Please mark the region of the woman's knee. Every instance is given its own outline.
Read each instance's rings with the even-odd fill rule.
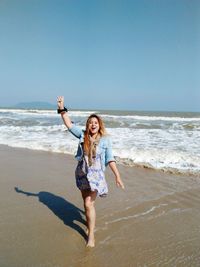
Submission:
[[[86,198],[84,201],[84,203],[85,209],[89,210],[94,207],[94,201],[91,200],[91,198]]]

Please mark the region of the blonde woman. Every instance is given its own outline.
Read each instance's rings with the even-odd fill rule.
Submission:
[[[112,151],[111,141],[109,137],[106,133],[103,121],[99,116],[95,114],[91,114],[88,118],[86,123],[86,127],[85,131],[74,125],[71,121],[68,115],[67,110],[64,106],[64,97],[59,96],[57,100],[58,107],[58,111],[61,115],[64,123],[68,129],[73,135],[79,139],[79,144],[77,152],[75,157],[79,161],[75,171],[76,181],[76,186],[80,189],[83,199],[86,217],[87,225],[87,232],[88,236],[87,247],[94,247],[95,245],[94,231],[95,227],[96,214],[94,205],[97,194],[101,197],[106,196],[108,192],[108,189],[104,174],[105,168],[108,164],[111,169],[115,177],[116,185],[124,190],[124,186],[117,168],[115,160],[113,156]]]

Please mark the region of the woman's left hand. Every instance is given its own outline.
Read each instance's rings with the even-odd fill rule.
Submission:
[[[110,167],[115,176],[115,179],[117,187],[122,187],[120,188],[125,189],[124,185],[122,181],[118,170],[116,166],[116,162],[114,161],[110,161],[109,163],[109,167]]]
[[[125,189],[124,185],[120,177],[116,177],[116,184],[117,186],[123,188],[121,189]]]

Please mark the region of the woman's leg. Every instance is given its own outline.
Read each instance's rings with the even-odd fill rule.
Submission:
[[[96,190],[95,192],[83,190],[81,191],[84,203],[84,205],[86,216],[88,231],[88,239],[87,246],[90,247],[94,247],[95,245],[94,233],[96,217],[95,206],[94,208],[95,201],[97,194]]]

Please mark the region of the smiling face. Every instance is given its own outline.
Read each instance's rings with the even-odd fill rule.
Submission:
[[[100,128],[98,119],[95,117],[91,117],[93,118],[90,118],[88,126],[89,132],[91,136],[93,136],[97,134],[98,134]]]
[[[95,140],[98,136],[100,137],[104,136],[106,133],[106,132],[103,121],[102,120],[99,116],[95,114],[91,114],[88,118],[86,124],[86,129],[84,135],[84,150],[86,153],[87,154],[89,153],[90,143],[90,136],[92,136]]]

